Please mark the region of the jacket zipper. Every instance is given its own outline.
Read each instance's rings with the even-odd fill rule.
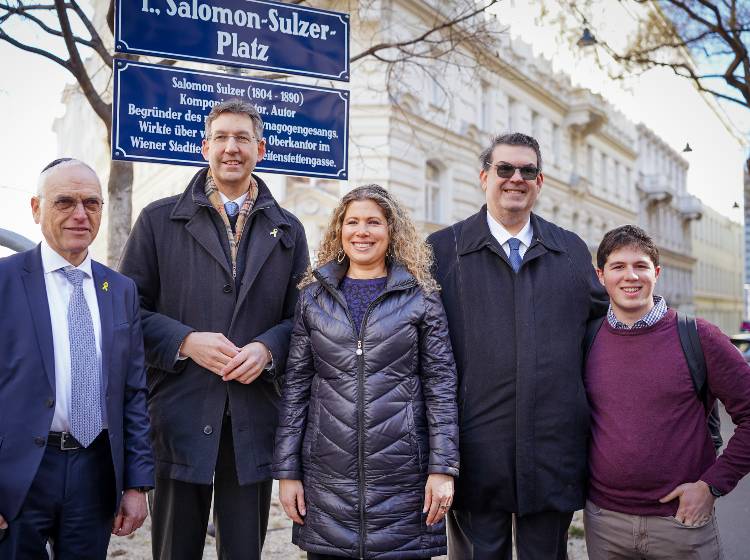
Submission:
[[[358,486],[359,493],[360,533],[360,560],[364,560],[366,535],[365,487],[364,446],[365,435],[363,425],[364,427],[364,355],[362,344],[366,323],[372,308],[384,298],[387,292],[383,292],[374,300],[369,305],[363,317],[361,326],[358,334],[357,347],[355,353],[358,357],[358,400],[359,404],[358,409],[358,466],[360,483]],[[352,320],[352,328],[356,327]]]
[[[358,471],[360,483],[358,484],[360,529],[359,556],[360,560],[364,560],[365,556],[366,526],[366,514],[364,505],[365,491],[364,446],[364,358],[363,342],[365,327],[372,308],[381,301],[390,293],[397,290],[392,289],[385,291],[370,303],[363,317],[359,333],[357,333],[353,319],[345,300],[336,289],[328,286],[326,282],[321,282],[344,309],[357,339],[357,347],[355,351],[358,362],[358,401],[360,405],[358,409]],[[398,288],[405,289],[413,286],[413,282]]]

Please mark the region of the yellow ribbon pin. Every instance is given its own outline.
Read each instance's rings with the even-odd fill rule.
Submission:
[[[102,285],[102,290],[106,292],[108,289],[109,285],[107,281],[104,281]]]
[[[274,228],[270,233],[271,236],[276,237],[278,233],[278,229],[276,228]]]

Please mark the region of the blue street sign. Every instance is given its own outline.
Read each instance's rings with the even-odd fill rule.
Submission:
[[[205,117],[213,106],[226,99],[237,98],[253,103],[263,119],[266,154],[256,167],[257,171],[337,179],[348,179],[348,129],[349,91],[238,77],[174,67],[147,64],[115,58],[112,141],[112,159],[187,165],[207,165],[201,153]]]
[[[251,0],[116,0],[115,49],[117,53],[130,53],[193,61],[254,68],[345,81],[349,80],[349,14],[269,1]]]

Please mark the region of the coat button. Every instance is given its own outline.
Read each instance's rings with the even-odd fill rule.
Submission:
[[[53,398],[48,398],[45,402],[45,406],[48,408],[52,408],[54,406],[55,402]]]
[[[203,433],[206,435],[211,435],[213,431],[213,429],[211,425],[206,425],[203,429]]]
[[[46,438],[42,437],[36,437],[34,438],[34,442],[37,446],[41,447],[45,445],[46,443]]]
[[[223,288],[223,292],[226,293],[231,293],[232,291],[232,286],[229,284],[225,284]]]

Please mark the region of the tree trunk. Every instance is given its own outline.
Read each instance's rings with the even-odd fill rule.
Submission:
[[[107,265],[113,268],[117,268],[120,257],[131,228],[132,216],[132,198],[133,166],[132,162],[111,160],[108,184],[108,201],[109,209],[108,220]]]

